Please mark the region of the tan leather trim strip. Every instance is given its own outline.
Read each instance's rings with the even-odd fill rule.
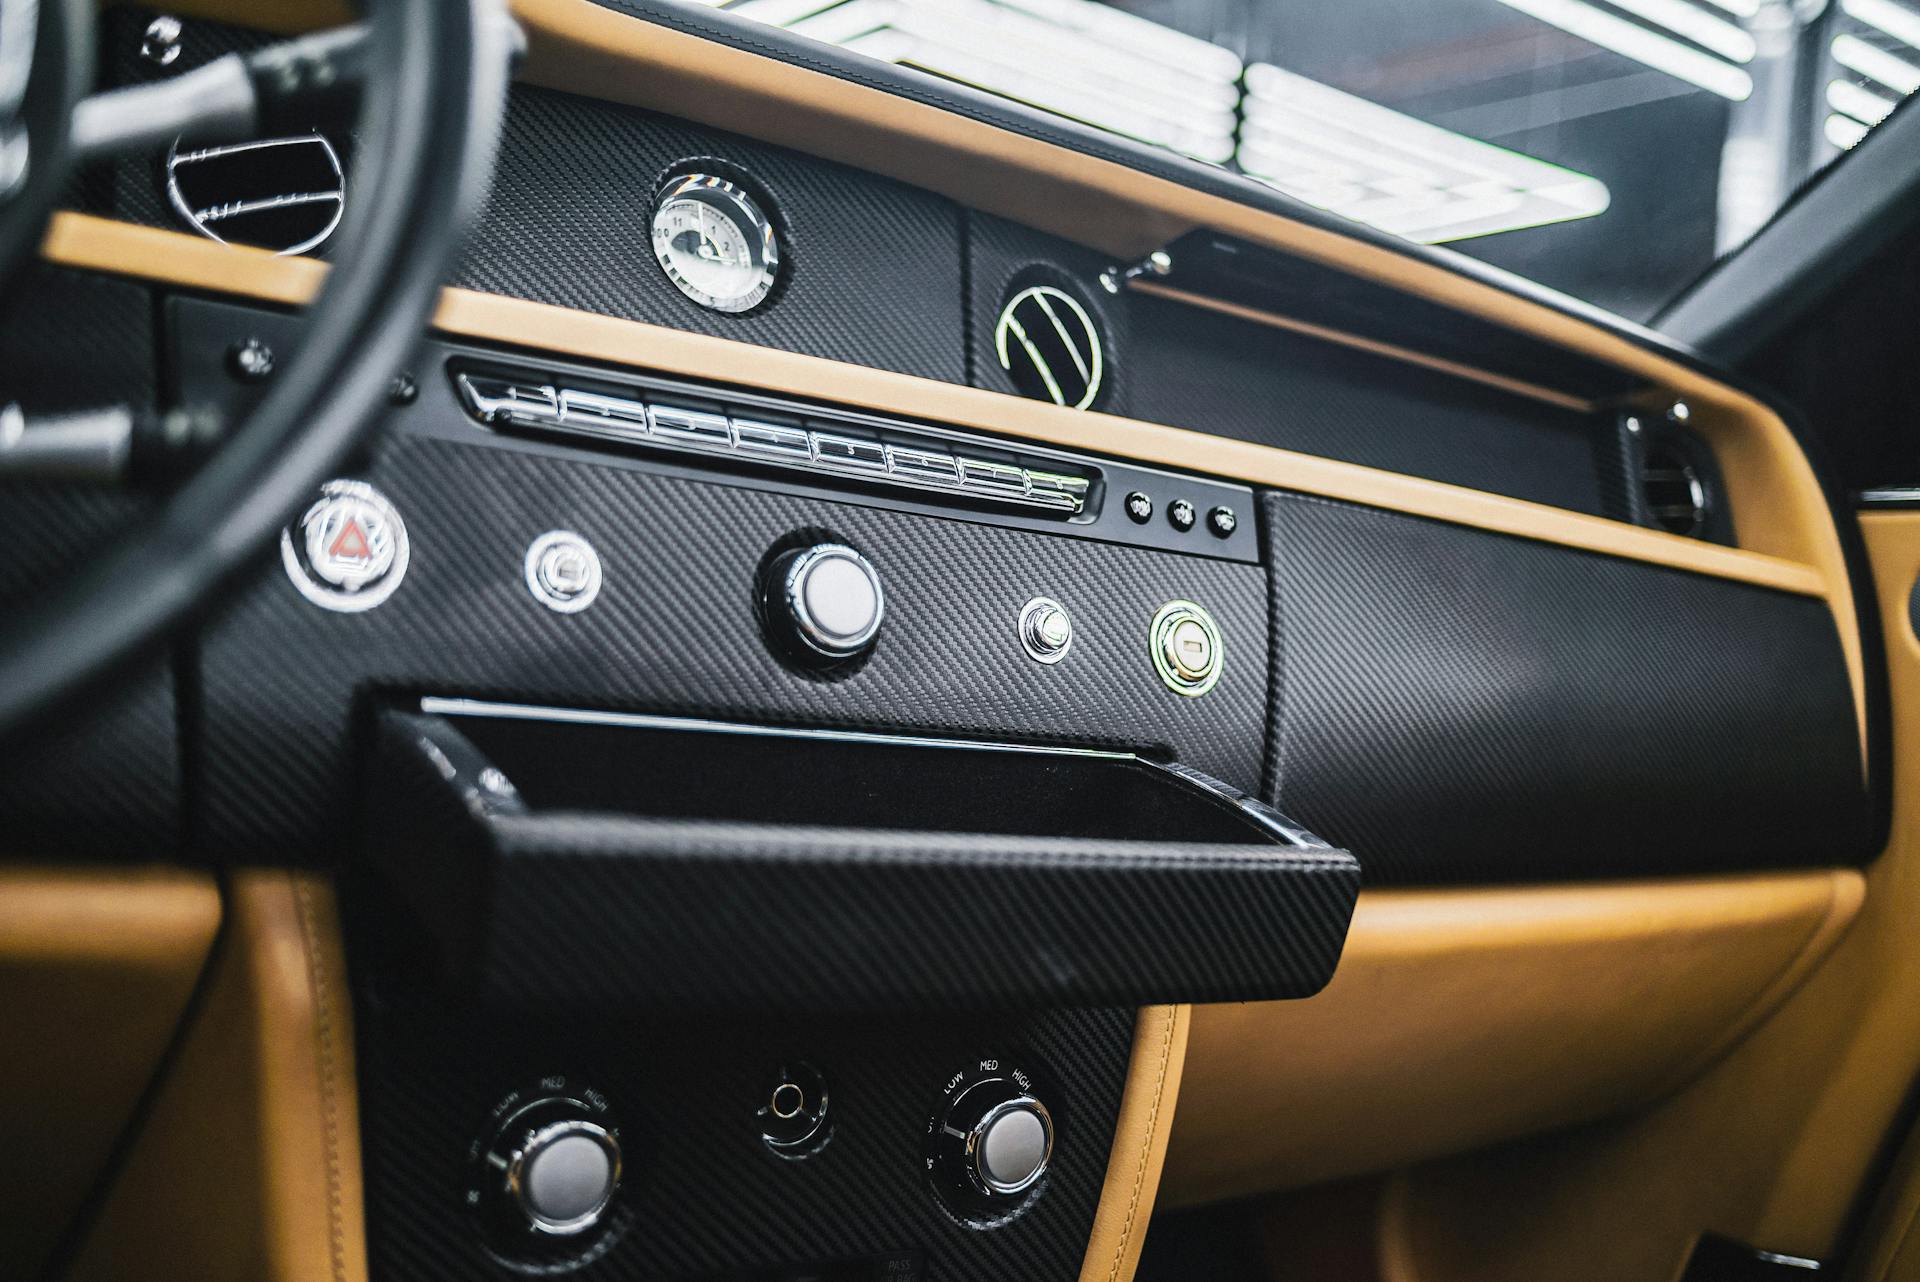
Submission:
[[[1494,494],[1138,420],[1074,411],[1017,397],[496,295],[448,288],[433,322],[441,332],[467,337],[900,414],[1336,498],[1809,595],[1824,595],[1827,586],[1817,568],[1783,558],[1715,545]],[[69,213],[58,216],[45,243],[44,256],[57,263],[286,304],[308,302],[325,278],[322,264],[219,245],[202,238]]]
[[[1478,383],[1565,409],[1584,412],[1596,409],[1595,403],[1529,382],[1514,379],[1389,343],[1371,340],[1336,329],[1289,318],[1279,314],[1205,296],[1149,280],[1136,279],[1127,286],[1133,291],[1199,308],[1268,327],[1285,330]]]
[[[1109,1164],[1080,1278],[1082,1282],[1130,1282],[1137,1265],[1156,1197],[1179,1092],[1188,1041],[1189,1006],[1154,1006],[1139,1011],[1126,1088],[1110,1152]]]
[[[0,1275],[39,1278],[46,1257],[102,1174],[108,1155],[161,1061],[205,964],[221,918],[220,895],[210,874],[170,869],[14,866],[0,867],[0,1125],[6,1158],[0,1173]]]
[[[1716,878],[1494,889],[1365,891],[1361,894],[1338,972],[1323,993],[1303,1001],[1195,1006],[1180,1116],[1166,1166],[1165,1197],[1182,1205],[1372,1173],[1602,1116],[1661,1098],[1723,1055],[1798,988],[1847,930],[1864,902],[1863,875],[1847,869]]]
[[[228,885],[229,924],[204,1002],[71,1279],[140,1277],[158,1282],[365,1282],[367,1269],[351,1013],[337,910],[330,884],[312,873],[249,871],[234,874]]]

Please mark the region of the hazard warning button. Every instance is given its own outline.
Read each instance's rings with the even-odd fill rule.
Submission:
[[[364,481],[334,480],[321,486],[321,495],[281,537],[282,562],[294,586],[311,602],[335,611],[359,613],[383,602],[397,588],[408,566],[408,542],[404,522],[388,500]]]

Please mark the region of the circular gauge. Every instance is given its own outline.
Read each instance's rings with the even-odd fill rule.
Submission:
[[[776,280],[780,259],[779,242],[772,224],[744,188],[712,175],[692,173],[673,177],[661,189],[656,199],[652,222],[652,240],[656,258],[668,277],[685,295],[704,307],[727,313],[747,312],[766,298]]]

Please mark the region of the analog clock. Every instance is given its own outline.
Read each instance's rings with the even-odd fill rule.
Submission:
[[[679,290],[699,305],[725,313],[746,312],[764,301],[777,279],[781,255],[777,232],[755,200],[739,185],[711,175],[690,172],[670,178],[657,195],[652,218],[652,242],[657,262]]]

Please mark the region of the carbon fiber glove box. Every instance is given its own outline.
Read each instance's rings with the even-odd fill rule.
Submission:
[[[458,716],[380,713],[368,789],[368,862],[427,932],[438,980],[490,1004],[521,1008],[689,1012],[711,1009],[846,1013],[1270,999],[1309,996],[1328,981],[1338,960],[1360,879],[1358,864],[1249,798],[1196,773],[1131,756],[617,716],[593,725],[550,710],[467,704]]]

